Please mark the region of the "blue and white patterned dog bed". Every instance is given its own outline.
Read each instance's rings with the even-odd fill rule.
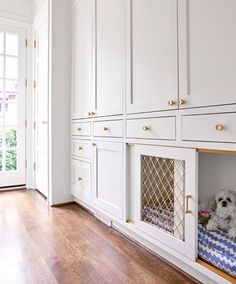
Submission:
[[[209,231],[203,226],[199,224],[198,231],[198,253],[200,258],[204,259],[204,260],[220,269],[225,271],[234,276],[236,276],[236,240],[231,238],[224,232],[219,230],[217,231]]]

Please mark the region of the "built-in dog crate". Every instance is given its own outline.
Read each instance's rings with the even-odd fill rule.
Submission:
[[[210,200],[214,200],[215,195],[221,191],[231,191],[236,193],[236,153],[230,152],[199,150],[198,158],[199,162],[198,181],[199,179],[198,194],[199,202],[204,202]],[[227,233],[221,230],[213,231],[207,230],[204,225],[198,224],[198,263],[215,272],[234,283],[236,283],[236,240],[229,237]]]

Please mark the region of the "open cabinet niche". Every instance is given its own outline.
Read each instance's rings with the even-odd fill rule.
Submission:
[[[236,194],[236,153],[218,152],[214,153],[200,152],[199,155],[199,189],[198,193],[199,197],[199,202],[203,202],[214,199],[215,195],[221,191],[232,191]],[[206,225],[198,224],[198,262],[213,271],[235,283],[236,283],[236,239],[230,238],[227,232],[221,231],[223,230],[210,231],[206,229]]]

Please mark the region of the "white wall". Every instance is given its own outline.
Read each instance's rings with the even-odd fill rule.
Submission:
[[[50,41],[50,57],[49,70],[50,75],[49,82],[49,151],[49,202],[51,205],[65,202],[73,200],[73,199],[70,193],[70,103],[71,71],[72,37],[71,33],[72,29],[72,7],[71,0],[50,0]]]
[[[199,197],[200,201],[207,200],[211,198],[215,194],[222,190],[232,190],[236,192],[236,187],[235,189],[236,181],[236,155],[232,155],[212,154],[201,153],[199,156]]]
[[[32,22],[33,16],[33,0],[0,0],[0,17],[16,20],[24,22],[28,22],[28,23]]]

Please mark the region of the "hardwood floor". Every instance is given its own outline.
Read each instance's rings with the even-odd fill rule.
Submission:
[[[69,205],[57,208],[50,208],[43,197],[35,191],[0,192],[0,282],[5,284],[12,283],[41,283],[64,283],[68,284],[79,283],[149,283],[172,284],[196,283],[160,259],[124,237],[116,231],[107,227],[92,216],[75,205]]]

